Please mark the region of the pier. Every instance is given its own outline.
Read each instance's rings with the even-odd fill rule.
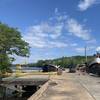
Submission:
[[[65,70],[62,74],[62,75],[53,74],[47,73],[49,74],[44,73],[46,75],[43,75],[43,72],[41,75],[29,75],[18,77],[7,78],[3,79],[3,80],[0,84],[5,87],[11,89],[20,93],[21,93],[21,96],[27,96],[27,98],[25,98],[21,97],[22,100],[100,100],[100,77],[91,76],[87,74],[85,75],[78,75],[78,73],[69,73],[66,71]],[[12,100],[20,100],[16,98],[13,99],[11,98],[10,99],[6,99],[8,100],[12,99]],[[31,94],[29,95],[28,95],[24,92],[29,91],[27,92]]]
[[[44,84],[42,88],[41,86],[41,89],[40,89],[27,100],[100,100],[100,85],[99,81],[100,81],[99,77],[95,77],[87,75],[79,75],[76,73],[68,73],[64,72],[61,76],[56,76],[58,75],[52,76],[51,76],[49,81]]]

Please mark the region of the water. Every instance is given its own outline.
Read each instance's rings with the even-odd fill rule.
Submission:
[[[10,89],[2,86],[0,86],[0,100],[26,100],[39,89],[39,86],[33,85],[31,86],[20,86],[23,88],[21,89],[25,91],[23,92],[19,92],[15,90],[14,90],[11,88]],[[39,71],[40,71],[43,69],[39,67],[23,67],[22,66],[21,71],[26,72]],[[14,71],[16,71],[16,67],[12,67],[10,68]],[[13,85],[14,86],[10,86],[13,87],[17,87]]]
[[[23,91],[25,92],[19,92],[15,90],[12,90],[5,87],[0,86],[0,100],[26,100],[38,90],[40,88],[36,88],[39,87],[34,85],[32,86],[21,86]]]
[[[42,68],[38,67],[21,67],[21,71],[26,72],[38,71],[42,71]],[[16,67],[11,67],[12,71],[15,72],[16,71]]]

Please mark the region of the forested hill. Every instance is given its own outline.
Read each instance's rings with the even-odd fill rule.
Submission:
[[[75,64],[73,65],[85,63],[85,57],[83,56],[74,56],[70,57],[63,57],[55,59],[44,60],[40,60],[36,63],[31,63],[27,65],[31,67],[37,67],[35,66],[40,67],[41,67],[47,64],[61,65],[59,66],[64,67],[65,67],[65,68],[69,66],[71,64]],[[88,62],[90,62],[95,58],[92,56],[88,56],[87,59],[88,57]]]

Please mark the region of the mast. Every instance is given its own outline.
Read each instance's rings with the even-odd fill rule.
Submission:
[[[87,46],[85,46],[85,62],[87,62]]]

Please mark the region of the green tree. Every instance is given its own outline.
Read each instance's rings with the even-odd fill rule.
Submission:
[[[14,58],[12,58],[8,55],[14,55],[12,54],[24,57],[28,57],[29,55],[29,44],[23,40],[21,35],[17,28],[13,28],[8,26],[8,25],[0,23],[0,69],[2,73],[2,71],[6,72],[8,68],[8,67],[10,64],[13,59],[14,61]]]

